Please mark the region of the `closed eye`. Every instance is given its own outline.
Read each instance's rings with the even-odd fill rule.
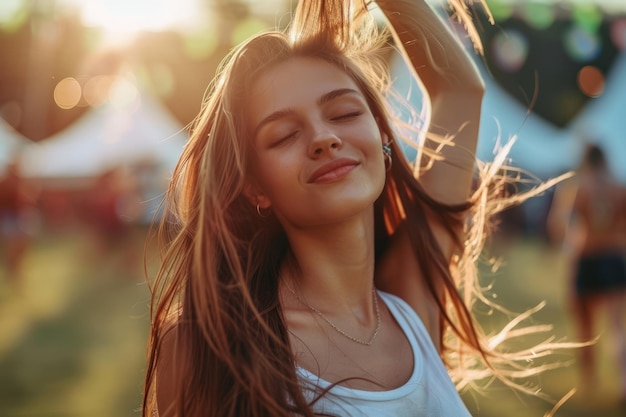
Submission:
[[[300,131],[296,130],[278,139],[271,143],[270,147],[275,147],[280,145],[291,139],[296,136],[299,132]]]
[[[346,120],[349,119],[359,116],[364,113],[361,111],[356,111],[354,112],[346,113],[336,117],[331,118],[331,120],[336,121]]]

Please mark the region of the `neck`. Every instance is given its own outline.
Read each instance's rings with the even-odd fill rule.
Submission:
[[[293,256],[294,267],[286,267],[282,278],[311,303],[320,307],[326,306],[330,309],[347,307],[351,309],[370,307],[372,302],[374,266],[374,239],[373,212],[364,216],[360,216],[338,224],[324,227],[317,227],[305,230],[288,230],[287,232]]]

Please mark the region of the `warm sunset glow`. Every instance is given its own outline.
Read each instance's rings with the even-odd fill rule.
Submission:
[[[135,34],[144,31],[157,31],[175,28],[182,28],[196,24],[203,19],[202,0],[131,0],[59,0],[68,5],[77,7],[85,25],[103,29],[109,40],[116,42],[123,42],[133,38]]]

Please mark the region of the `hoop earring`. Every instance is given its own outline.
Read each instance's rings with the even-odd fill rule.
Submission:
[[[392,159],[392,150],[390,144],[391,146],[392,141],[387,142],[389,143],[384,143],[382,146],[383,155],[384,157],[385,169],[387,172],[390,171],[392,164],[393,160]]]
[[[271,210],[269,210],[265,213],[262,212],[259,203],[257,203],[256,208],[256,210],[258,214],[261,218],[266,218],[270,216],[271,212]]]

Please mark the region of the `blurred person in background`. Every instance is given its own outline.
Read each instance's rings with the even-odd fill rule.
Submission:
[[[548,219],[548,226],[552,240],[562,240],[569,257],[571,283],[569,293],[580,336],[586,342],[599,336],[593,326],[598,320],[598,314],[604,311],[607,315],[612,333],[611,338],[619,377],[621,401],[626,403],[626,331],[624,318],[626,309],[626,188],[616,180],[610,169],[603,149],[598,144],[588,144],[585,149],[581,162],[573,179],[560,185],[555,195]],[[588,390],[597,387],[593,344],[581,350],[582,380]]]
[[[478,379],[495,377],[513,386],[515,373],[533,374],[532,362],[490,343],[470,312],[476,299],[486,301],[474,267],[493,212],[507,203],[491,199],[503,189],[497,169],[476,163],[475,153],[484,86],[470,55],[442,20],[424,0],[381,0],[376,2],[388,20],[393,39],[427,92],[432,112],[425,142],[418,145],[397,133],[383,94],[390,85],[383,52],[389,33],[380,32],[363,1],[311,0],[299,2],[288,30],[257,35],[233,50],[222,64],[171,181],[159,230],[164,260],[152,288],[152,316],[143,416],[420,416],[469,416],[458,391]],[[405,139],[422,153],[414,166],[405,159],[397,143]],[[475,36],[464,3],[451,2],[457,15]],[[542,346],[536,346],[532,355],[543,355]],[[484,179],[471,187],[476,175]]]
[[[31,183],[22,178],[19,168],[20,158],[20,153],[16,152],[0,176],[0,235],[2,239],[1,245],[3,252],[8,278],[14,286],[19,286],[22,262],[36,225],[36,218],[34,214],[34,203],[36,199],[36,192]]]
[[[106,170],[97,177],[93,186],[88,195],[86,204],[88,215],[88,222],[92,229],[95,241],[96,257],[102,259],[119,252],[122,257],[120,266],[127,271],[133,270],[141,263],[138,249],[136,245],[139,225],[141,221],[145,207],[142,200],[135,170],[119,166],[115,166]]]
[[[124,241],[127,239],[129,231],[129,224],[124,219],[121,214],[125,195],[125,186],[122,180],[122,170],[118,166],[105,171],[96,178],[95,183],[89,194],[87,203],[89,219],[90,224],[93,228],[96,241],[97,255],[102,256],[108,253],[117,247],[122,246]]]

